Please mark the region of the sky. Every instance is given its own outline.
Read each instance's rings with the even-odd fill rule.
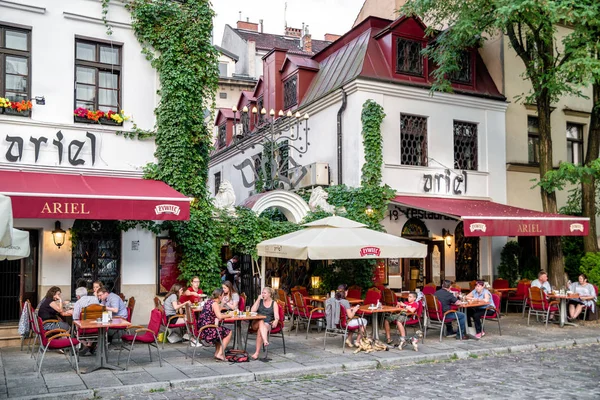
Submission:
[[[243,22],[249,17],[250,22],[259,23],[259,19],[263,19],[263,29],[264,33],[283,34],[286,20],[289,27],[302,28],[302,22],[306,24],[313,39],[322,40],[325,33],[329,33],[342,35],[350,29],[363,4],[363,0],[230,0],[212,0],[214,9],[217,14],[214,21],[214,44],[220,45],[226,23],[235,28],[241,12]]]

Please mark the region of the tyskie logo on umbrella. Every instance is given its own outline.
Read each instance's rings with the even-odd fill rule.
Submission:
[[[370,256],[380,256],[381,251],[379,247],[372,246],[368,246],[360,249],[360,255],[361,257]]]

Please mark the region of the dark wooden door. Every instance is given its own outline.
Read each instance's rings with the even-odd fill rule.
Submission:
[[[0,261],[0,322],[13,322],[19,320],[21,311],[21,301],[30,300],[35,307],[37,300],[37,285],[38,263],[38,242],[39,236],[37,230],[29,230],[30,238],[30,254],[28,258],[17,260],[7,261],[9,260]]]

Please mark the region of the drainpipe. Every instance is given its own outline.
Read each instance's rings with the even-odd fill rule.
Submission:
[[[338,168],[337,175],[337,184],[340,185],[343,183],[342,178],[343,176],[342,171],[343,163],[342,158],[343,154],[342,141],[343,136],[342,127],[342,117],[347,105],[347,96],[345,92],[342,87],[341,91],[342,95],[342,104],[337,114],[337,170]]]

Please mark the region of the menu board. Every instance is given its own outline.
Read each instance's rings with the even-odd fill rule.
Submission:
[[[166,294],[175,283],[183,283],[179,279],[180,274],[179,265],[181,261],[181,250],[174,241],[168,238],[157,238],[158,257],[157,276],[157,294],[162,295]]]
[[[388,276],[386,259],[377,259],[373,274],[373,282],[375,286],[380,285],[388,285]]]

